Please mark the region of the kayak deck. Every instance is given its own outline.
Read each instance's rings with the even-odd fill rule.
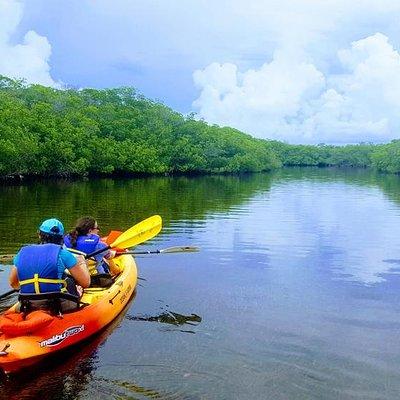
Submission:
[[[52,320],[45,326],[26,334],[17,336],[9,333],[0,332],[0,369],[7,374],[15,372],[27,366],[34,364],[47,356],[84,340],[98,332],[113,321],[123,310],[132,296],[137,282],[137,268],[133,256],[123,255],[113,259],[122,271],[116,278],[111,287],[107,288],[86,288],[80,302],[84,304],[76,311],[65,313],[61,316],[52,316]],[[44,311],[39,311],[47,316]]]

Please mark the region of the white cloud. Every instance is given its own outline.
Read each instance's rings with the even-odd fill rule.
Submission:
[[[0,74],[14,78],[23,78],[29,83],[37,83],[48,86],[60,86],[51,78],[50,71],[49,61],[51,53],[51,46],[46,37],[41,36],[33,31],[28,31],[25,35],[21,44],[11,44],[11,36],[15,33],[22,18],[22,6],[18,1],[12,0],[0,0]]]
[[[52,58],[52,70],[72,85],[99,87],[132,84],[148,96],[160,99],[183,112],[192,111],[189,105],[195,99],[194,105],[200,116],[211,122],[233,126],[258,136],[282,139],[292,142],[334,142],[385,141],[395,137],[400,130],[398,103],[399,94],[398,51],[400,47],[400,2],[396,0],[363,0],[352,2],[345,0],[255,0],[251,2],[240,0],[193,0],[147,1],[143,2],[74,0],[59,2],[48,0],[25,1],[26,14],[21,24],[21,6],[15,1],[0,0],[0,72],[24,75],[31,81],[52,81],[49,71],[50,46],[45,38],[33,33],[33,40],[14,46],[9,37],[21,37],[24,27],[37,26],[46,30],[59,50]],[[195,90],[192,79],[192,71],[199,92]]]
[[[194,73],[194,82],[201,91],[199,98],[193,104],[200,116],[213,123],[232,126],[260,137],[284,140],[291,142],[307,142],[312,143],[323,142],[344,143],[357,142],[361,136],[364,140],[383,141],[396,137],[400,131],[400,55],[389,42],[385,35],[377,33],[364,39],[353,42],[349,48],[341,50],[337,54],[342,70],[339,74],[323,74],[305,55],[300,53],[293,57],[293,53],[284,49],[275,53],[272,60],[256,70],[250,70],[240,73],[234,64],[221,65],[214,63]]]

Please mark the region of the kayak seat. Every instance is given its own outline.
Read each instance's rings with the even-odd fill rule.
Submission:
[[[81,306],[80,298],[72,294],[64,292],[46,292],[48,293],[30,294],[19,294],[18,301],[19,299],[19,311],[25,314],[35,310],[47,310],[51,312],[51,314],[56,315],[71,311],[75,311]]]
[[[11,336],[17,336],[29,334],[46,327],[51,324],[55,317],[50,315],[47,311],[43,310],[37,310],[25,315],[23,313],[11,312],[9,311],[4,313],[0,318],[0,331]]]
[[[106,273],[101,273],[103,274],[99,274],[91,275],[91,280],[90,287],[94,287],[105,288],[111,287],[114,282],[114,280],[111,275]]]

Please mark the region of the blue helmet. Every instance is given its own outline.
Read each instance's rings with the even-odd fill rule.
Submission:
[[[40,231],[47,234],[54,235],[62,236],[64,233],[64,227],[62,223],[57,219],[53,218],[43,221],[39,228]]]

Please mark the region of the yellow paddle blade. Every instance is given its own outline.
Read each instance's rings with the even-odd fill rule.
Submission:
[[[148,218],[135,225],[120,235],[109,247],[128,248],[135,246],[152,238],[158,234],[161,230],[162,226],[162,219],[158,214]]]

